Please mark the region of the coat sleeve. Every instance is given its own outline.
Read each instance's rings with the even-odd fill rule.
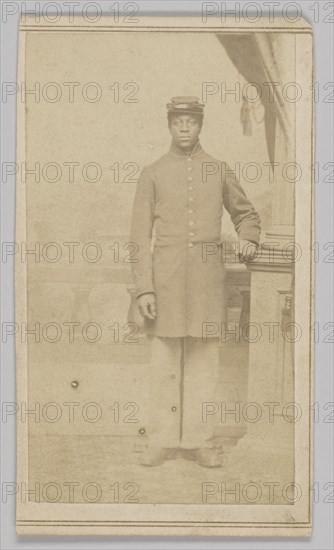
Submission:
[[[260,223],[260,218],[252,204],[248,199],[243,189],[237,180],[235,173],[223,162],[222,170],[223,180],[223,202],[226,209],[229,213],[239,238],[244,240],[248,240],[253,242],[259,244],[261,228]]]
[[[154,182],[148,169],[144,168],[141,173],[137,187],[133,207],[130,237],[131,241],[137,245],[137,253],[135,256],[135,261],[132,265],[132,269],[136,290],[136,297],[146,293],[154,292],[153,281],[151,244],[154,221]]]

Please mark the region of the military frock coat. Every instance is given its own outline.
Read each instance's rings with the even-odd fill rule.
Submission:
[[[137,252],[132,265],[137,297],[145,293],[154,292],[156,296],[157,318],[153,321],[145,319],[145,329],[148,334],[164,337],[202,337],[205,323],[222,323],[224,292],[224,268],[221,251],[221,222],[225,208],[230,215],[239,238],[259,242],[260,222],[259,217],[229,167],[206,153],[198,142],[191,154],[186,154],[173,144],[167,154],[142,170],[135,195],[131,227],[131,241],[137,244]]]

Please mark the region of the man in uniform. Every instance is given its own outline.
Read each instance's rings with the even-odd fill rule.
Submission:
[[[179,454],[205,467],[221,467],[221,458],[211,443],[213,426],[202,417],[202,403],[215,401],[215,392],[219,377],[218,346],[217,332],[206,328],[222,324],[224,289],[224,268],[219,250],[221,246],[221,224],[224,208],[229,213],[239,238],[239,254],[242,261],[254,258],[260,235],[260,219],[232,172],[225,163],[213,158],[203,150],[199,140],[204,114],[204,105],[195,97],[174,97],[167,106],[168,123],[172,141],[169,152],[142,171],[135,196],[130,239],[138,244],[137,263],[133,264],[137,303],[144,320],[144,327],[151,344],[151,359],[149,385],[148,447],[141,457],[142,465],[155,466]]]

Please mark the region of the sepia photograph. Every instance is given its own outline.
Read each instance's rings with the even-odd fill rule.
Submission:
[[[257,23],[178,17],[142,17],[135,22],[131,16],[116,25],[110,16],[91,26],[79,16],[72,24],[62,18],[51,25],[28,16],[20,24],[18,115],[16,246],[14,250],[16,266],[16,325],[7,329],[16,336],[18,460],[17,526],[18,534],[153,534],[311,536],[311,486],[312,318],[312,69],[312,28],[308,22],[261,18]]]

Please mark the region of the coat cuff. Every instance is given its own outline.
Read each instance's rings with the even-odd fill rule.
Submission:
[[[147,294],[151,293],[155,294],[155,291],[152,284],[148,284],[148,285],[138,287],[137,286],[135,295],[136,299],[145,294]]]
[[[136,295],[136,299],[138,299],[138,298],[147,294],[154,294],[155,296],[155,292],[153,291],[146,292],[148,291],[144,292],[141,293],[137,294]]]
[[[238,234],[239,239],[245,240],[255,243],[253,244],[259,245],[260,239],[260,232],[256,230],[242,230],[244,231],[240,231],[239,236]]]

